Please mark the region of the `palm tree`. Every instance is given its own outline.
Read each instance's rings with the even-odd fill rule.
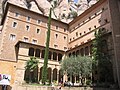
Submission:
[[[26,69],[29,73],[29,82],[32,82],[32,79],[31,74],[35,71],[33,70],[37,69],[39,61],[34,57],[30,57],[30,59],[26,62],[25,71]]]

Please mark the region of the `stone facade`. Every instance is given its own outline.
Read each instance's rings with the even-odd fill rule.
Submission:
[[[50,46],[49,58],[48,67],[48,78],[50,81],[55,80],[59,82],[60,82],[61,78],[64,78],[64,81],[67,80],[66,76],[61,76],[60,73],[60,65],[59,61],[61,61],[66,56],[74,55],[78,55],[78,54],[83,56],[86,55],[91,56],[92,41],[95,37],[94,36],[95,29],[96,30],[100,28],[105,28],[105,34],[104,39],[107,43],[108,47],[108,52],[111,57],[111,61],[113,62],[113,66],[114,78],[116,83],[120,81],[119,78],[119,62],[119,42],[119,24],[118,26],[119,20],[119,15],[112,14],[119,11],[119,7],[115,12],[112,7],[117,8],[117,0],[115,2],[114,0],[110,1],[111,0],[100,0],[100,1],[92,6],[68,24],[63,22],[52,19],[51,29]],[[30,56],[33,56],[38,57],[39,63],[38,70],[36,74],[34,76],[39,80],[41,80],[41,72],[43,64],[45,46],[47,27],[47,23],[48,17],[38,13],[21,7],[10,3],[7,3],[6,10],[2,22],[3,27],[1,28],[2,32],[0,34],[0,65],[1,63],[0,68],[4,68],[0,71],[0,73],[11,74],[12,78],[11,84],[17,83],[19,84],[23,83],[24,79],[24,75],[26,74],[24,66],[25,68],[26,61],[30,59]],[[110,4],[114,1],[114,4]],[[116,17],[115,19],[113,18]]]

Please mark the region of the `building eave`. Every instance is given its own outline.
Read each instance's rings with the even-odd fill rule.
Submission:
[[[85,15],[89,15],[87,14],[89,13],[95,9],[106,1],[108,0],[100,0],[95,4],[91,6],[91,7],[86,10],[81,14],[74,19],[69,23],[69,26],[73,24],[84,17]]]

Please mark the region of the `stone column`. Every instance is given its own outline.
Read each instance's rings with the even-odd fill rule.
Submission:
[[[88,46],[88,47],[89,57],[90,55],[90,46]]]
[[[59,84],[59,71],[57,69],[57,81]]]
[[[57,62],[58,60],[58,52],[57,54]]]
[[[63,82],[68,81],[67,73],[65,72],[63,76]]]
[[[76,75],[75,78],[75,82],[73,83],[76,83]]]
[[[116,68],[113,68],[116,70],[116,74],[119,87],[120,87],[120,9],[119,8],[120,4],[120,0],[108,0],[109,10],[110,8],[109,12],[110,10],[111,22],[110,20],[112,27],[112,34],[114,46],[114,50],[115,60],[114,60]]]
[[[40,67],[38,67],[38,83],[40,80]]]
[[[53,52],[51,52],[51,60],[53,60]]]
[[[41,51],[40,49],[40,59],[41,57],[42,49]]]
[[[51,75],[51,84],[53,81],[53,70],[52,68]]]

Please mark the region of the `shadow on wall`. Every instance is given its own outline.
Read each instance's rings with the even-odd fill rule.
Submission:
[[[9,85],[7,85],[7,89],[4,89],[7,90],[12,90],[12,87]],[[3,88],[2,84],[1,86],[0,84],[0,90],[4,90]]]

